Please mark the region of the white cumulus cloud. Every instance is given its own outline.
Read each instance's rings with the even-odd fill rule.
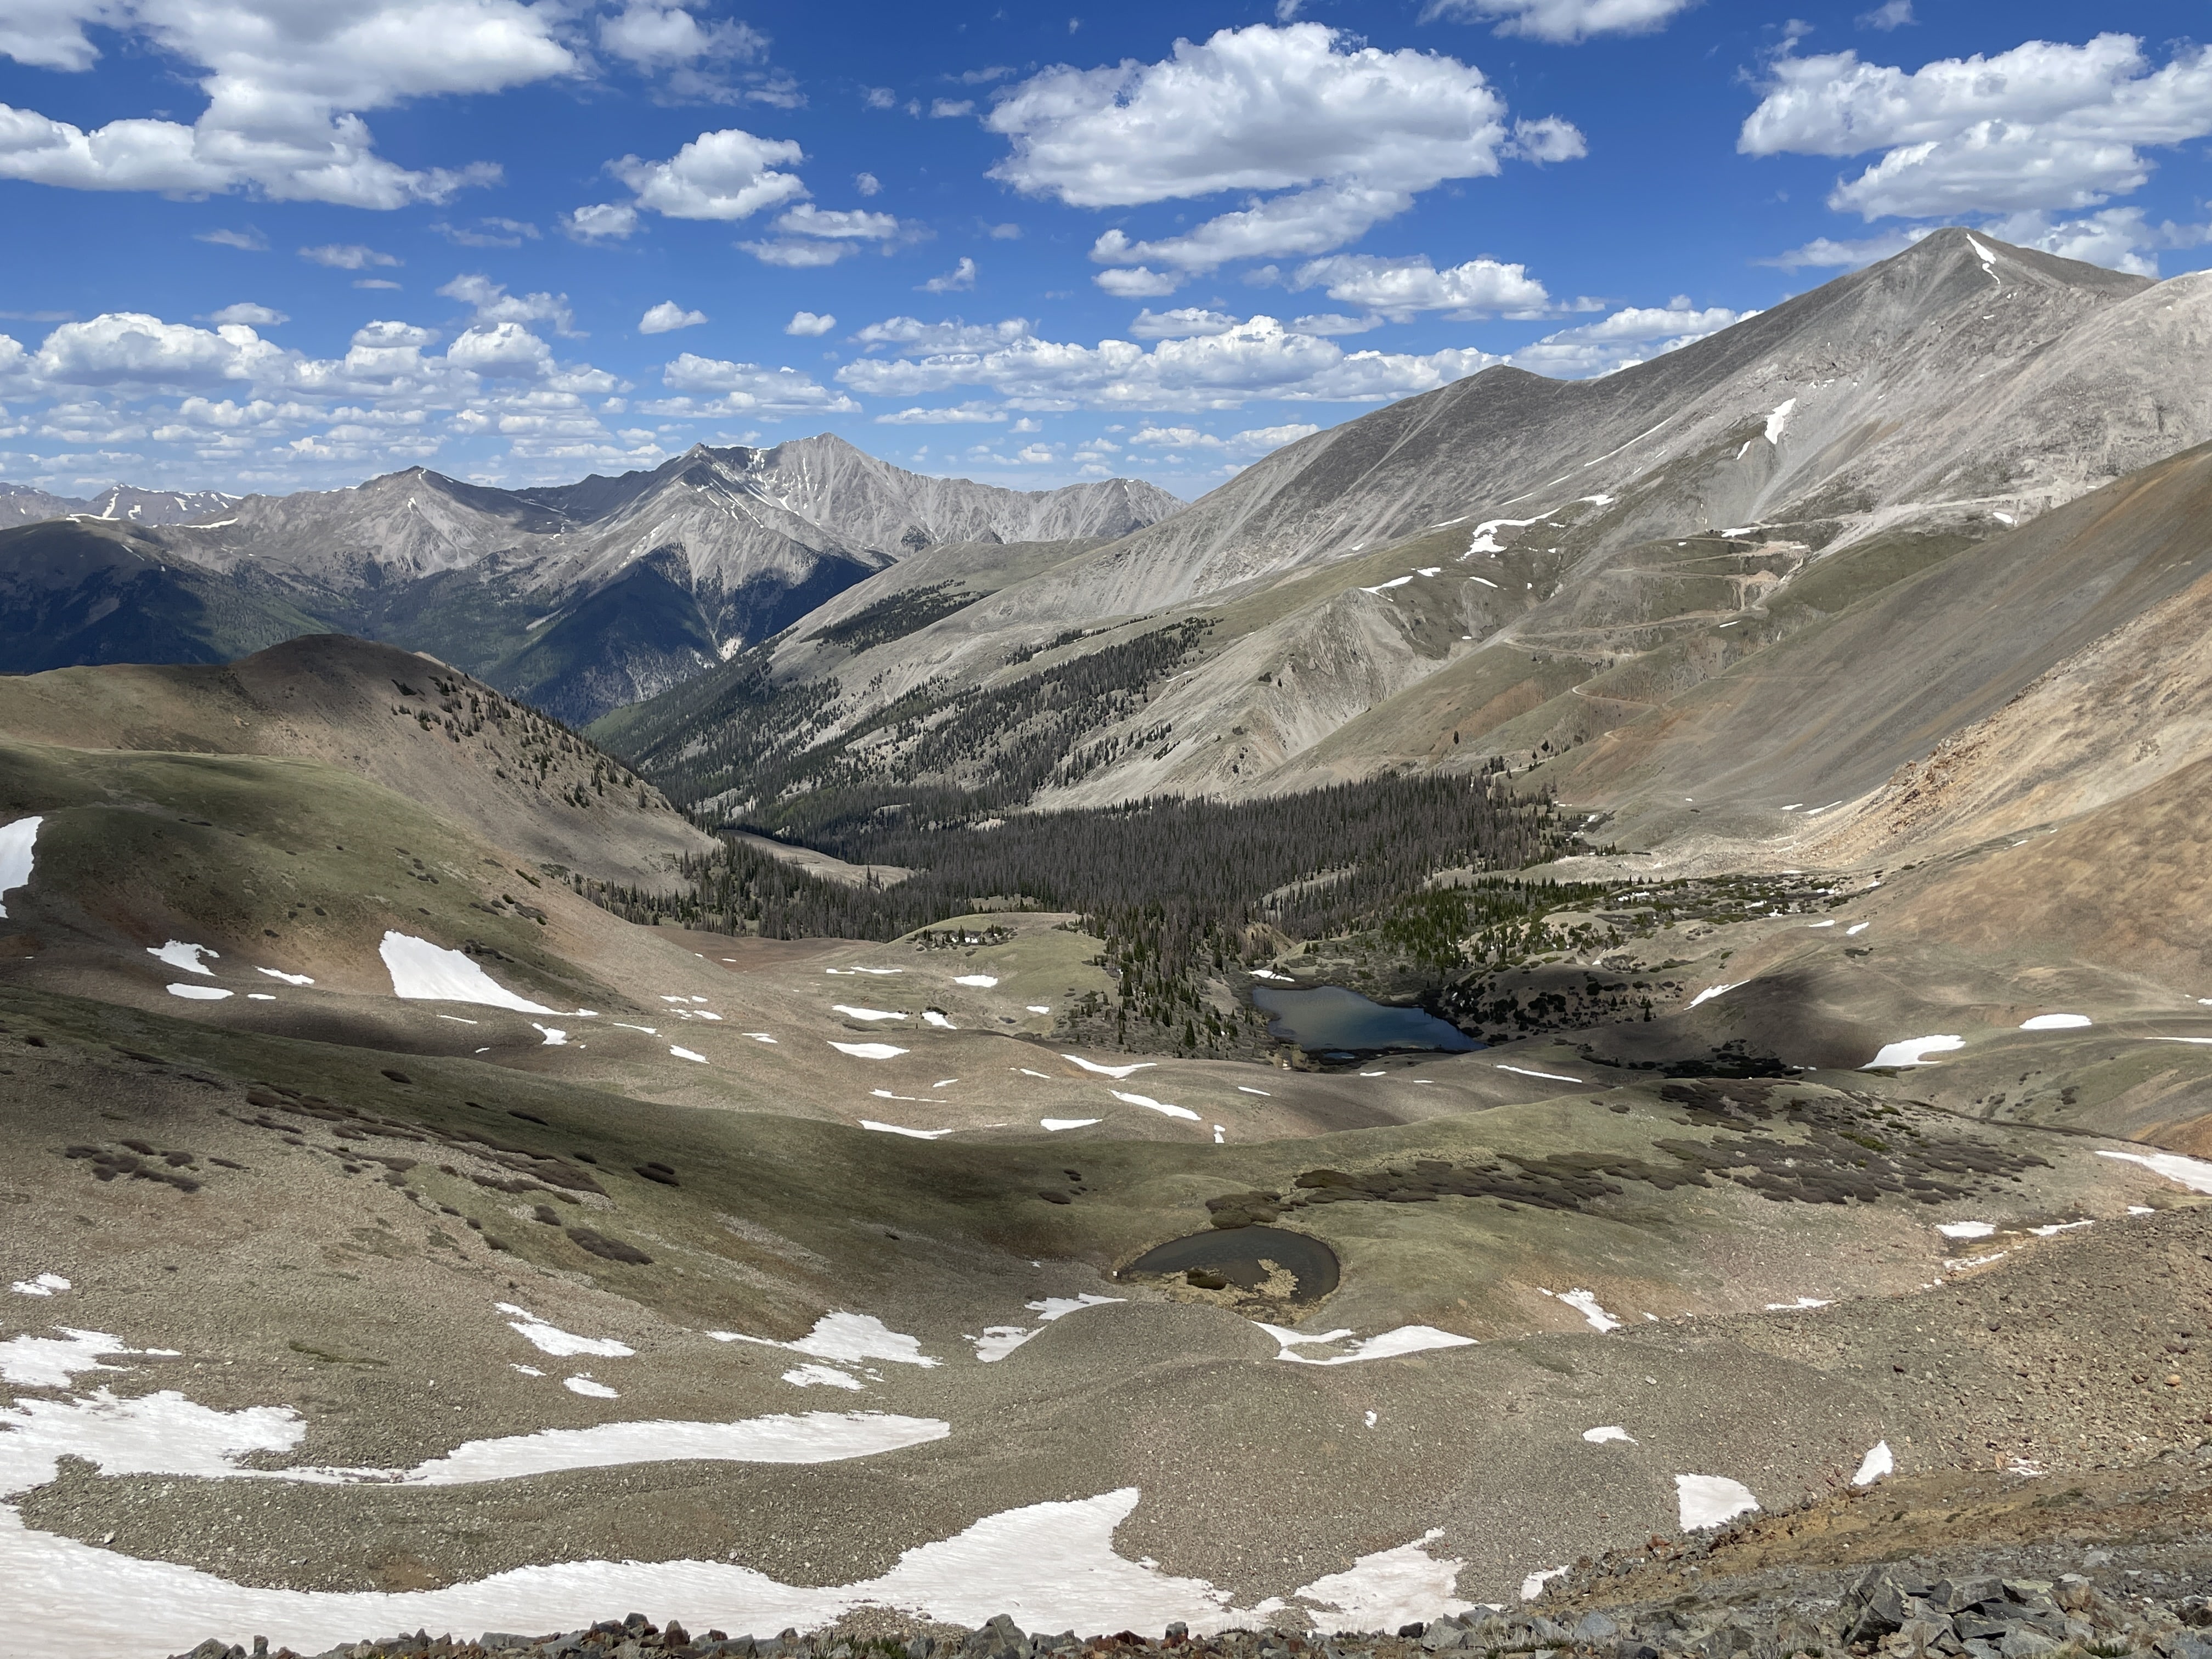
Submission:
[[[1696,308],[1686,296],[1678,296],[1664,307],[1624,307],[1597,321],[1553,333],[1513,354],[1508,361],[1516,367],[1556,379],[1583,379],[1609,374],[1692,343],[1758,313],[1717,307]]]
[[[300,258],[334,269],[357,270],[373,267],[397,267],[403,262],[397,257],[359,244],[328,244],[302,247],[298,251]]]
[[[216,324],[240,324],[258,328],[278,326],[290,320],[289,315],[276,309],[253,302],[238,302],[223,307],[210,314],[207,319]]]
[[[1255,398],[1364,403],[1387,401],[1441,386],[1501,360],[1475,349],[1450,349],[1424,355],[1346,352],[1328,339],[1291,332],[1272,317],[1256,316],[1223,333],[1159,341],[1149,349],[1131,341],[1108,339],[1090,346],[1025,337],[1004,345],[890,359],[866,357],[844,366],[836,378],[863,395],[905,400],[964,387],[983,388],[1012,407],[1045,410],[1081,408],[1200,411],[1237,408]]]
[[[708,319],[703,312],[686,309],[673,301],[665,301],[648,308],[642,315],[638,325],[638,331],[644,334],[659,334],[707,324]]]
[[[1424,21],[1442,17],[1470,22],[1492,22],[1500,35],[1517,35],[1563,44],[1576,43],[1602,33],[1644,33],[1660,29],[1695,0],[1434,0],[1422,13]]]
[[[1505,105],[1479,70],[1443,54],[1370,47],[1316,22],[1222,29],[1204,42],[1179,41],[1168,59],[1088,70],[1054,66],[1006,90],[983,118],[985,126],[1009,139],[1010,153],[991,173],[1018,190],[1080,207],[1124,207],[1238,191],[1280,192],[1173,236],[1146,241],[1115,230],[1101,238],[1092,255],[1099,263],[1147,268],[1148,289],[1100,284],[1115,294],[1166,293],[1150,267],[1206,270],[1235,258],[1323,253],[1408,209],[1417,193],[1449,179],[1495,174],[1513,138],[1505,123]],[[1528,154],[1565,159],[1570,127],[1558,121],[1528,125]]]
[[[1005,347],[1032,337],[1029,320],[1017,318],[990,323],[970,325],[959,319],[929,324],[910,316],[897,316],[862,327],[851,337],[869,349],[889,348],[902,356],[923,356],[982,352]]]
[[[664,367],[662,380],[671,391],[685,394],[705,394],[704,403],[691,396],[647,409],[650,413],[744,415],[769,416],[789,414],[857,413],[860,408],[851,398],[793,369],[711,359],[685,352]]]
[[[599,43],[606,51],[643,68],[661,68],[711,58],[745,61],[757,58],[766,50],[766,38],[741,22],[724,21],[702,25],[684,8],[652,3],[652,0],[629,0],[622,11],[602,18],[599,28]]]
[[[551,348],[520,322],[509,320],[474,325],[458,336],[448,346],[445,357],[449,363],[478,374],[501,378],[538,378],[551,366]]]
[[[972,258],[963,256],[952,270],[929,279],[921,285],[921,291],[935,294],[964,291],[973,289],[979,272],[977,263]]]
[[[578,207],[563,218],[563,227],[574,237],[585,241],[625,239],[635,232],[639,222],[636,208],[626,204],[604,204]]]
[[[478,325],[551,323],[559,334],[574,337],[572,311],[566,295],[541,292],[521,295],[510,295],[503,286],[478,273],[460,275],[435,291],[441,296],[459,301],[471,307],[474,322]]]
[[[1101,289],[1118,298],[1132,299],[1160,297],[1173,294],[1182,284],[1181,276],[1156,272],[1143,265],[1132,268],[1106,270],[1094,275],[1093,281]]]
[[[2159,273],[2159,251],[2198,246],[2212,240],[2212,225],[2178,225],[2170,221],[2154,225],[2139,208],[2109,208],[2074,219],[2062,219],[2044,212],[2021,212],[1987,222],[1984,228],[1998,240],[2069,258],[2155,278]]]
[[[138,313],[110,313],[55,328],[33,352],[0,336],[0,382],[52,441],[106,448],[113,462],[204,478],[214,468],[240,481],[289,489],[313,482],[345,483],[367,472],[429,459],[451,434],[505,437],[507,453],[496,466],[547,465],[566,477],[581,463],[647,464],[661,457],[653,433],[611,434],[586,400],[624,390],[617,378],[586,364],[563,364],[523,320],[495,318],[513,297],[488,284],[483,313],[439,352],[434,331],[395,320],[372,321],[356,331],[342,357],[318,359],[277,345],[257,331],[274,323],[237,320],[266,307],[232,306],[208,329]],[[543,296],[523,296],[516,305],[544,312]],[[120,452],[123,443],[155,447]]]
[[[1798,247],[1757,262],[1785,270],[1817,269],[1855,270],[1899,253],[1933,231],[1933,228],[1892,229],[1864,239],[1840,240],[1819,237]]]
[[[1544,284],[1528,275],[1525,265],[1480,258],[1438,270],[1426,256],[1390,258],[1368,255],[1338,255],[1310,261],[1299,267],[1287,284],[1295,290],[1320,287],[1331,299],[1357,306],[1395,321],[1404,321],[1423,312],[1442,311],[1459,319],[1498,315],[1539,315],[1550,302]]]
[[[2212,132],[2212,50],[2185,47],[2155,69],[2134,36],[2106,33],[2080,46],[2033,40],[1996,55],[1936,60],[1914,71],[1862,62],[1853,52],[1802,58],[1784,54],[1770,63],[1765,95],[1741,129],[1737,149],[1747,155],[1881,155],[1856,177],[1839,179],[1827,198],[1830,207],[1868,218],[2084,210],[2141,188],[2154,165],[2144,149],[2176,145]]]
[[[1249,428],[1223,437],[1189,426],[1164,427],[1145,425],[1128,440],[1133,446],[1182,450],[1205,450],[1234,454],[1248,460],[1314,434],[1322,428],[1310,423],[1294,423],[1265,428]]]
[[[1136,339],[1179,338],[1227,333],[1237,327],[1242,319],[1230,314],[1199,307],[1179,307],[1160,313],[1146,307],[1131,322],[1129,332]]]
[[[447,198],[458,189],[498,176],[487,164],[411,171],[378,155],[363,113],[422,97],[489,92],[581,71],[581,62],[559,38],[556,10],[514,0],[351,0],[345,5],[303,6],[289,0],[17,0],[0,17],[0,52],[47,69],[89,70],[100,54],[84,24],[97,21],[195,70],[208,106],[190,125],[156,116],[122,118],[91,130],[0,104],[0,176],[70,188],[211,193],[251,189],[273,199],[318,201],[378,210]]]
[[[1009,419],[1005,410],[981,402],[970,402],[957,405],[935,408],[915,407],[876,416],[876,423],[891,425],[923,425],[1003,423]]]
[[[783,331],[787,335],[800,337],[817,337],[827,334],[836,327],[837,319],[833,314],[799,310],[795,312]]]
[[[635,194],[635,205],[670,218],[734,222],[808,196],[807,187],[796,174],[777,170],[803,161],[803,148],[794,141],[762,138],[737,127],[702,133],[666,161],[653,161],[629,155],[610,164],[609,171]]]

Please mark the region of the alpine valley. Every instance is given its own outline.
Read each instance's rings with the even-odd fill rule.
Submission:
[[[501,491],[413,470],[325,494],[33,501],[0,544],[0,1655],[461,1654],[1027,1659],[1048,1653],[1868,1659],[2203,1659],[2212,1539],[2212,275],[2152,282],[1954,228],[1680,349],[1583,382],[1496,367],[1280,447],[1192,504],[1124,478],[1030,494],[901,471],[832,437],[686,453],[649,472]]]

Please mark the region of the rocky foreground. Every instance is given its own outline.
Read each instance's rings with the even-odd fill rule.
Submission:
[[[1529,1654],[1543,1659],[1777,1659],[1836,1653],[1906,1659],[2212,1659],[2212,1595],[2165,1572],[2111,1567],[2107,1551],[2103,1571],[2041,1579],[1956,1571],[1936,1578],[1912,1563],[1869,1566],[1831,1596],[1800,1583],[1801,1595],[1677,1596],[1668,1601],[1574,1612],[1550,1600],[1514,1611],[1483,1608],[1386,1633],[1231,1631],[1198,1638],[1177,1624],[1153,1639],[1127,1631],[1110,1636],[1028,1634],[1004,1614],[972,1632],[798,1633],[755,1639],[709,1630],[696,1638],[675,1620],[659,1627],[639,1613],[581,1631],[538,1638],[494,1633],[472,1641],[418,1633],[334,1648],[319,1659],[1037,1659],[1048,1654],[1172,1654],[1185,1659],[1426,1659],[1432,1654]],[[248,1659],[247,1650],[209,1640],[185,1659]],[[289,1653],[257,1640],[250,1659],[286,1659]]]

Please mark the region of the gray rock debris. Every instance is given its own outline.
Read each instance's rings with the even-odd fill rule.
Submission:
[[[1799,1659],[1800,1656],[1845,1653],[1869,1659],[2212,1659],[2212,1595],[2141,1595],[2069,1572],[2054,1580],[1976,1574],[1930,1579],[1906,1563],[1870,1566],[1837,1597],[1771,1595],[1733,1605],[1684,1595],[1661,1606],[1584,1612],[1568,1627],[1534,1607],[1476,1610],[1389,1632],[1237,1631],[1194,1638],[1178,1623],[1153,1640],[1126,1630],[1113,1635],[1030,1634],[1003,1613],[957,1638],[922,1632],[863,1638],[785,1630],[773,1638],[733,1637],[713,1629],[695,1638],[675,1620],[658,1627],[641,1613],[542,1638],[492,1632],[473,1640],[418,1632],[339,1646],[316,1659],[1040,1659],[1051,1655],[1174,1655],[1176,1659],[1425,1659],[1440,1654],[1534,1656],[1534,1659]],[[251,1650],[210,1639],[178,1659],[301,1659],[258,1637]]]

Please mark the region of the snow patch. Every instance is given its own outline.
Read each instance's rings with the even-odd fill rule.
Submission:
[[[22,1387],[68,1388],[76,1372],[125,1369],[100,1364],[101,1355],[175,1357],[175,1350],[133,1350],[121,1339],[107,1334],[64,1328],[62,1338],[21,1335],[0,1343],[0,1379]],[[0,1440],[0,1449],[15,1443]]]
[[[32,815],[0,826],[0,919],[8,916],[4,901],[7,893],[28,885],[33,871],[35,840],[44,817]]]
[[[1963,1038],[1955,1035],[1939,1035],[1903,1040],[1884,1045],[1863,1069],[1882,1067],[1905,1067],[1936,1063],[1923,1058],[1929,1054],[1955,1051],[1964,1047]]]
[[[955,1132],[952,1128],[924,1130],[871,1120],[860,1120],[859,1126],[864,1130],[882,1133],[927,1140],[941,1138]]]
[[[1695,1474],[1675,1475],[1680,1529],[1688,1532],[1719,1527],[1740,1514],[1756,1511],[1759,1507],[1754,1495],[1741,1482],[1724,1477]]]
[[[1692,1009],[1709,1000],[1718,997],[1747,981],[1726,982],[1708,988],[1696,994],[1686,1006]]]
[[[1541,521],[1549,514],[1534,518],[1516,520],[1501,518],[1481,522],[1475,527],[1468,550],[1458,556],[1462,559],[1480,554],[1497,554],[1504,550],[1495,538],[1495,532],[1501,529],[1524,527]]]
[[[1333,1611],[1333,1621],[1357,1630],[1389,1630],[1470,1611],[1474,1604],[1457,1599],[1453,1593],[1457,1574],[1465,1565],[1463,1559],[1432,1558],[1427,1547],[1443,1534],[1437,1528],[1408,1544],[1358,1557],[1349,1570],[1322,1577],[1292,1592],[1297,1598]]]
[[[230,990],[216,987],[173,982],[166,987],[170,994],[188,1000],[216,1000],[227,999],[234,994]]]
[[[878,1010],[843,1005],[832,1005],[833,1011],[859,1020],[872,1022],[890,1020],[903,1020],[910,1017],[905,1012]]]
[[[979,988],[993,988],[999,983],[999,979],[994,975],[981,974],[957,976],[952,982],[959,985]]]
[[[881,1605],[935,1620],[975,1626],[1000,1611],[1034,1628],[1100,1630],[1182,1622],[1204,1633],[1251,1619],[1230,1607],[1231,1596],[1201,1579],[1173,1577],[1115,1553],[1112,1536],[1141,1496],[1133,1486],[1073,1502],[1038,1504],[985,1517],[953,1537],[908,1549],[883,1577],[849,1585],[787,1586],[753,1570],[720,1561],[579,1562],[515,1570],[474,1583],[422,1592],[308,1592],[248,1588],[173,1564],[145,1561],[13,1525],[0,1528],[0,1570],[18,1589],[11,1610],[58,1648],[139,1659],[185,1650],[212,1629],[239,1638],[265,1628],[292,1647],[311,1650],[348,1643],[367,1628],[481,1629],[583,1626],[616,1604],[683,1608],[688,1621],[743,1631],[817,1627],[861,1605]],[[87,1582],[101,1586],[97,1598],[82,1594]]]
[[[258,966],[255,970],[263,975],[296,987],[312,986],[316,982],[313,977],[307,975],[289,974],[279,969]]]
[[[2050,1013],[2033,1017],[2021,1023],[2020,1029],[2025,1030],[2039,1030],[2084,1028],[2092,1025],[2092,1020],[2087,1016],[2073,1013]]]
[[[550,1324],[519,1305],[502,1303],[495,1304],[496,1311],[511,1316],[508,1325],[543,1353],[563,1357],[586,1355],[603,1357],[631,1357],[635,1352],[631,1346],[613,1339],[594,1339],[573,1334]]]
[[[59,1291],[66,1291],[72,1288],[71,1280],[52,1273],[41,1273],[31,1279],[14,1281],[9,1287],[14,1293],[39,1297],[49,1297]]]
[[[708,1063],[706,1056],[687,1048],[672,1045],[669,1051],[671,1056],[697,1063]]]
[[[1116,1099],[1125,1103],[1146,1108],[1174,1118],[1198,1121],[1200,1116],[1198,1113],[1176,1104],[1164,1102],[1145,1095],[1113,1089],[1110,1092]]]
[[[1085,1308],[1121,1303],[1127,1299],[1084,1293],[1073,1297],[1047,1297],[1026,1303],[1027,1308],[1039,1316],[1039,1322],[1034,1328],[1011,1325],[987,1327],[981,1336],[968,1338],[974,1346],[978,1361],[994,1364],[1042,1332],[1044,1326]]]
[[[176,969],[212,976],[213,970],[203,963],[201,957],[220,959],[220,953],[204,945],[172,939],[159,947],[148,947],[148,952]]]
[[[2098,1156],[2135,1163],[2197,1193],[2212,1193],[2212,1164],[2170,1152],[2146,1154],[2110,1150],[2100,1150]]]
[[[407,1000],[450,1000],[501,1007],[525,1013],[550,1014],[556,1012],[504,988],[462,951],[442,949],[424,939],[387,930],[380,945],[380,955],[392,979],[395,996]]]
[[[1475,1345],[1476,1340],[1424,1325],[1406,1325],[1367,1339],[1353,1341],[1340,1353],[1323,1356],[1301,1354],[1292,1350],[1301,1346],[1340,1344],[1353,1335],[1348,1328],[1318,1334],[1306,1334],[1262,1322],[1255,1322],[1279,1342],[1279,1359],[1292,1363],[1318,1365],[1337,1365],[1390,1358],[1432,1350]]]
[[[1495,1068],[1528,1077],[1574,1083],[1580,1083],[1583,1080],[1563,1075],[1533,1070],[1503,1063],[1498,1063]]]
[[[1061,1058],[1088,1072],[1121,1080],[1126,1079],[1138,1071],[1153,1067],[1157,1062],[1140,1062],[1118,1066],[1103,1065],[1071,1054],[1061,1054]]]
[[[708,1331],[709,1337],[720,1342],[742,1342],[775,1347],[822,1359],[851,1363],[876,1359],[928,1368],[940,1365],[941,1360],[921,1353],[919,1338],[891,1331],[876,1316],[837,1310],[821,1316],[806,1337],[787,1342],[732,1333]]]
[[[850,1043],[831,1041],[829,1046],[850,1056],[870,1060],[888,1060],[907,1053],[906,1049],[881,1042]]]
[[[1778,446],[1798,401],[1794,397],[1783,402],[1766,416],[1765,427],[1765,440],[1771,446]]]
[[[1995,1224],[1978,1219],[1937,1224],[1936,1231],[1944,1237],[1955,1240],[1971,1240],[1989,1237],[1996,1231]]]
[[[781,1381],[797,1387],[829,1386],[854,1391],[863,1391],[865,1384],[849,1373],[830,1365],[816,1363],[806,1363],[781,1373]]]
[[[1595,1444],[1613,1443],[1636,1444],[1635,1439],[1620,1425],[1603,1425],[1586,1430],[1581,1437],[1585,1442]]]
[[[1893,1473],[1895,1466],[1893,1454],[1887,1441],[1878,1443],[1866,1453],[1850,1483],[1856,1487],[1869,1486]]]
[[[1613,1316],[1598,1304],[1595,1292],[1579,1287],[1565,1293],[1557,1293],[1539,1287],[1540,1293],[1552,1297],[1577,1310],[1596,1332],[1607,1333],[1622,1328],[1622,1322]]]
[[[1054,1133],[1095,1125],[1103,1121],[1100,1119],[1042,1118],[1039,1121],[1041,1127],[1047,1131]]]
[[[563,1386],[572,1392],[586,1397],[612,1399],[620,1397],[617,1390],[592,1378],[586,1373],[563,1378]]]
[[[1532,1572],[1525,1577],[1520,1586],[1521,1599],[1525,1601],[1535,1600],[1542,1595],[1544,1585],[1551,1580],[1565,1576],[1571,1569],[1564,1565],[1554,1568]]]

